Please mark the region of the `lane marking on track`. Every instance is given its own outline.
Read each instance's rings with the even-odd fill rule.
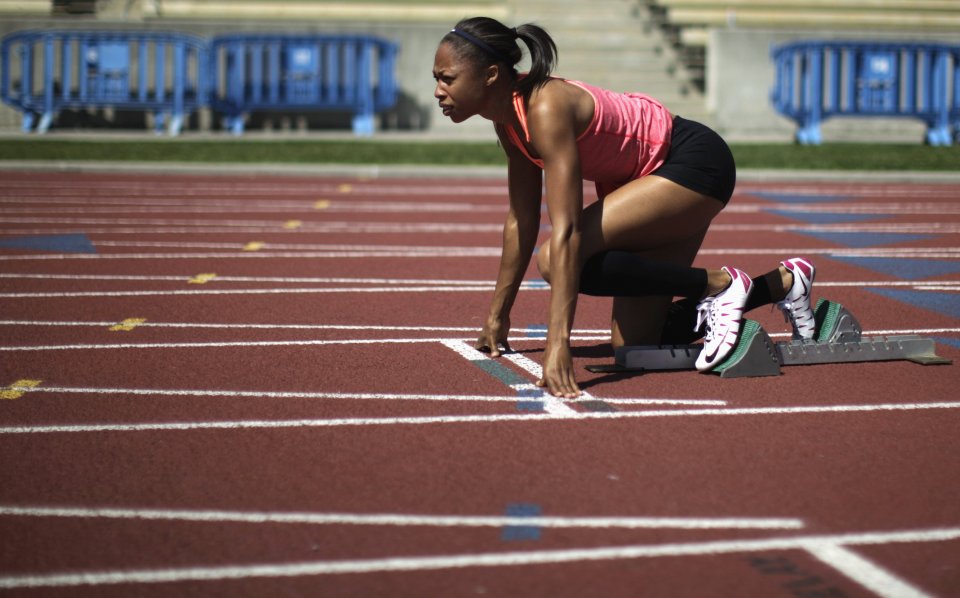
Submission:
[[[535,400],[542,405],[542,410],[548,416],[577,417],[581,414],[570,407],[561,400],[551,395],[543,389],[535,385],[532,381],[524,380],[512,370],[498,363],[493,359],[479,350],[475,349],[466,341],[443,341],[442,344],[481,369],[516,391],[518,396],[530,400]]]
[[[99,424],[10,426],[0,428],[0,434],[29,434],[107,432],[148,432],[171,431],[275,429],[298,428],[389,425],[410,425],[525,422],[586,422],[591,420],[634,419],[640,418],[781,415],[805,415],[919,411],[960,409],[960,402],[934,403],[838,405],[817,406],[693,409],[600,412],[579,412],[574,415],[554,414],[548,417],[538,414],[512,414],[371,418],[312,419],[286,420],[249,420]]]
[[[492,280],[418,279],[380,278],[284,277],[252,276],[217,276],[217,283],[237,283],[241,282],[305,284],[361,284],[402,286],[407,285],[422,286],[429,285],[445,286],[494,287],[496,282]],[[113,275],[87,275],[32,273],[0,273],[0,279],[31,280],[111,281],[145,281],[156,282],[171,281],[180,282],[185,276]],[[960,287],[960,280],[932,279],[906,281],[816,281],[816,287],[844,288],[883,287],[905,287],[923,290]],[[538,281],[529,280],[523,282],[521,288],[544,290],[549,287]]]
[[[174,226],[190,228],[215,226],[227,230],[242,228],[246,229],[255,228],[265,231],[273,231],[279,227],[314,232],[335,231],[348,233],[363,232],[491,232],[502,232],[502,223],[493,224],[446,222],[373,222],[325,221],[313,222],[306,225],[300,220],[229,220],[219,219],[207,221],[195,219],[111,218],[38,218],[0,217],[0,223],[37,225],[44,224],[65,224],[73,226],[100,225],[131,225]]]
[[[58,214],[107,214],[114,215],[118,213],[155,214],[169,214],[180,215],[184,213],[201,214],[272,213],[308,213],[312,210],[321,209],[332,212],[363,213],[493,213],[502,214],[507,212],[507,203],[489,204],[461,202],[450,202],[398,201],[394,202],[365,200],[344,202],[302,201],[281,200],[260,201],[256,199],[245,201],[190,200],[136,201],[132,199],[114,199],[85,201],[73,199],[39,198],[33,197],[33,203],[46,205],[53,204],[65,204],[57,207],[32,207],[4,208],[4,213],[22,214],[29,213]],[[923,214],[938,213],[935,207]],[[14,203],[9,199],[0,199],[0,203]],[[83,203],[82,207],[63,207],[74,205]],[[24,201],[16,201],[18,206],[24,206]]]
[[[228,259],[279,259],[354,258],[385,257],[404,258],[499,257],[501,249],[494,247],[439,247],[423,248],[415,246],[382,246],[291,245],[269,244],[272,249],[292,248],[302,250],[261,252],[258,245],[256,253],[239,244],[181,243],[132,243],[131,246],[146,247],[203,248],[224,248],[221,252],[141,253],[49,254],[0,255],[2,261],[88,260]],[[827,257],[885,257],[891,259],[960,259],[960,248],[919,248],[913,251],[909,248],[887,249],[773,249],[703,248],[700,253],[704,255],[821,255]],[[102,242],[97,241],[98,246],[126,246],[120,242]],[[47,234],[52,231],[33,231]]]
[[[291,523],[321,525],[467,527],[500,527],[512,525],[535,525],[539,527],[565,529],[677,529],[686,530],[739,529],[763,529],[786,530],[804,529],[805,525],[802,519],[794,518],[706,517],[603,517],[535,516],[440,515],[380,513],[253,512],[245,511],[158,509],[137,509],[70,507],[25,507],[21,505],[0,505],[0,516],[87,518],[245,523]]]
[[[353,400],[442,401],[455,402],[517,402],[517,395],[476,395],[384,393],[328,392],[249,390],[173,389],[94,388],[88,387],[46,387],[23,387],[17,389],[25,393],[42,394],[77,394],[166,397],[262,398],[271,399],[320,399]],[[610,403],[625,405],[674,405],[697,406],[725,406],[727,401],[706,399],[644,398],[608,398],[603,400]]]
[[[529,373],[537,380],[541,379],[543,375],[542,366],[526,356],[519,353],[513,352],[504,354],[503,357]],[[581,395],[578,399],[567,400],[568,403],[589,406],[591,410],[602,409],[607,410],[612,409],[609,405],[612,401],[595,397],[590,393],[581,389]]]
[[[306,252],[235,252],[203,253],[172,253],[138,254],[116,253],[79,254],[0,255],[0,261],[54,261],[84,259],[121,260],[178,260],[201,259],[205,260],[218,259],[308,259],[383,258],[440,258],[471,257],[484,258],[500,256],[500,250],[482,249],[454,249],[429,252],[423,251],[397,251],[393,250],[375,251],[328,251]],[[83,258],[78,256],[88,256]]]
[[[494,285],[477,287],[459,286],[428,286],[424,287],[406,286],[371,287],[323,287],[301,288],[243,289],[182,289],[139,291],[97,291],[0,293],[0,298],[57,298],[114,297],[168,296],[262,295],[362,293],[372,294],[377,293],[391,294],[410,293],[459,292],[485,292],[493,290]],[[537,286],[524,286],[524,290],[545,290],[545,288]]]
[[[818,559],[837,570],[852,580],[883,598],[932,598],[932,597],[889,571],[879,566],[841,544],[828,542],[812,542],[804,548]]]
[[[292,184],[288,182],[267,184],[250,181],[242,185],[199,182],[186,184],[176,183],[165,183],[161,185],[140,185],[124,182],[98,181],[90,184],[80,183],[69,185],[61,181],[47,184],[37,182],[3,181],[0,189],[16,189],[17,198],[12,201],[20,200],[27,191],[46,195],[57,190],[82,192],[99,196],[78,196],[79,200],[104,201],[99,195],[110,189],[124,195],[137,194],[136,198],[122,199],[126,201],[140,200],[154,201],[141,196],[165,196],[170,195],[190,197],[181,201],[206,200],[200,196],[204,194],[224,194],[232,196],[262,195],[265,201],[280,195],[301,195],[313,197],[341,191],[341,185],[329,183]],[[492,183],[479,180],[468,185],[451,185],[361,184],[352,185],[351,189],[355,195],[401,195],[408,194],[412,197],[427,196],[452,196],[501,195],[505,197],[509,189],[501,182]]]
[[[20,379],[6,387],[0,388],[0,400],[15,400],[21,398],[23,395],[39,386],[42,382],[41,380],[27,379]]]
[[[278,563],[134,570],[109,570],[0,577],[0,589],[76,586],[222,580],[264,577],[297,577],[336,574],[363,573],[536,565],[665,557],[706,556],[768,551],[806,550],[817,545],[861,546],[952,541],[960,539],[960,528],[941,528],[883,532],[849,533],[717,541],[552,550],[538,550],[438,556],[401,557],[286,563]]]
[[[353,213],[506,213],[507,204],[484,204],[461,202],[401,202],[369,201],[333,202],[329,200],[305,201],[261,201],[254,199],[243,201],[192,200],[180,202],[175,200],[143,202],[132,199],[97,200],[86,202],[68,199],[31,197],[32,204],[42,204],[42,207],[19,201],[16,208],[4,208],[4,214],[169,214],[180,215],[185,213],[198,214],[277,213],[291,212],[306,213],[312,210]],[[839,203],[835,204],[809,203],[773,203],[761,204],[741,202],[726,206],[724,214],[763,214],[774,212],[780,214],[801,213],[883,216],[924,215],[960,215],[960,204],[952,202],[920,203]],[[0,203],[13,203],[8,199],[0,199]],[[56,207],[47,207],[51,204],[67,204]],[[83,202],[82,208],[71,206]]]
[[[0,351],[32,351],[150,349],[219,348],[252,348],[286,346],[317,346],[391,344],[424,344],[456,342],[464,343],[471,342],[476,339],[431,337],[427,338],[330,339],[320,339],[273,341],[198,342],[94,344],[48,345],[20,346],[0,346]],[[930,329],[897,329],[873,331],[867,330],[863,332],[864,336],[907,334],[953,334],[960,333],[960,328],[934,328]],[[609,331],[598,334],[583,333],[572,336],[571,340],[576,342],[589,341],[609,341]],[[536,342],[542,344],[542,339],[518,336],[509,338],[510,343]],[[790,333],[770,333],[771,338],[789,338]]]
[[[217,274],[213,273],[202,273],[194,276],[188,280],[188,284],[205,284],[217,278]]]
[[[119,323],[109,327],[109,331],[114,332],[127,332],[131,331],[147,322],[146,318],[126,318]]]

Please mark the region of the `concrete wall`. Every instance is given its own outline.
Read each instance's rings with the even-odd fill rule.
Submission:
[[[707,105],[718,130],[731,140],[792,141],[795,129],[793,122],[776,113],[769,99],[775,71],[771,56],[772,48],[786,42],[807,39],[853,39],[957,42],[946,36],[920,36],[916,34],[831,32],[827,31],[775,31],[732,29],[718,29],[711,32],[707,69]],[[829,118],[822,127],[824,141],[885,141],[920,142],[924,139],[925,125],[919,120],[896,118],[847,118]]]

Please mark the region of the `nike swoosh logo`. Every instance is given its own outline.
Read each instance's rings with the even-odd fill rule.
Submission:
[[[707,355],[705,360],[707,364],[712,363],[715,359],[720,349],[724,344],[726,340],[730,333],[729,329],[725,334],[722,340],[717,345],[715,350]]]

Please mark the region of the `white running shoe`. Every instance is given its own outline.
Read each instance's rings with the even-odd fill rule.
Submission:
[[[697,330],[706,322],[704,345],[696,361],[696,368],[700,371],[708,371],[724,361],[737,344],[742,324],[742,313],[753,286],[751,278],[739,269],[722,267],[733,279],[726,289],[714,296],[705,298],[698,306]]]
[[[798,257],[780,262],[793,276],[793,283],[784,300],[776,304],[784,313],[785,321],[791,323],[794,340],[808,340],[813,338],[815,333],[815,319],[811,303],[812,284],[815,276],[815,268],[811,262],[803,258]]]

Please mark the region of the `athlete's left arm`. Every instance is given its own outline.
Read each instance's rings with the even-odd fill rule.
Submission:
[[[549,260],[551,291],[547,341],[544,357],[543,379],[539,382],[553,395],[573,399],[581,393],[575,379],[569,345],[578,297],[580,266],[581,220],[583,208],[583,184],[576,138],[575,112],[573,103],[559,81],[549,83],[534,93],[529,104],[528,121],[532,145],[544,162],[547,207],[552,227],[549,246]]]

